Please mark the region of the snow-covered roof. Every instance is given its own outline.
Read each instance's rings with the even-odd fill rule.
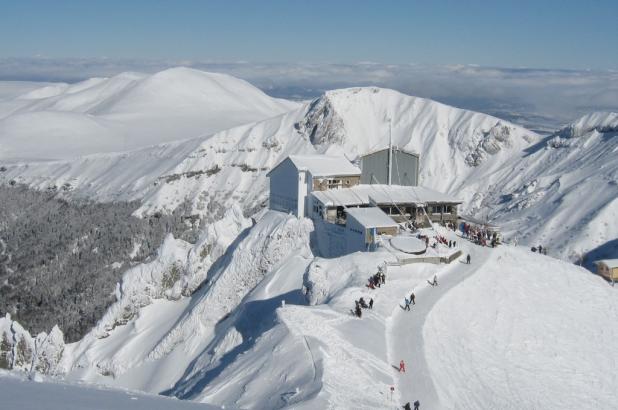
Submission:
[[[420,205],[428,203],[460,203],[464,202],[449,195],[438,192],[428,188],[415,186],[385,185],[372,184],[370,185],[358,185],[348,188],[312,192],[313,196],[326,206],[341,206],[368,205],[372,203],[383,204],[415,204]]]
[[[603,259],[605,260],[601,260],[594,262],[597,264],[602,263],[609,267],[608,268],[612,269],[614,268],[618,268],[618,259]]]
[[[419,153],[403,148],[394,146],[393,148],[393,152],[397,151],[411,155],[418,157],[419,157]],[[388,150],[390,148],[387,146],[381,148],[372,150],[362,155],[361,156],[361,157],[365,157],[382,151]]]
[[[361,170],[350,162],[349,160],[342,156],[310,155],[290,155],[289,158],[291,160],[298,170],[308,171],[315,177],[338,176],[355,176],[361,174]]]
[[[352,208],[346,209],[346,213],[358,221],[362,225],[367,228],[374,228],[397,227],[397,223],[387,215],[379,208],[375,207],[369,207],[367,208]]]

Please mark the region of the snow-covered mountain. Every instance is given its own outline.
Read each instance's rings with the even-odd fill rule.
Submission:
[[[197,139],[178,143],[170,143],[119,154],[94,155],[77,159],[36,164],[24,162],[7,165],[7,169],[0,177],[5,181],[13,180],[41,189],[69,184],[75,195],[82,195],[102,201],[144,199],[139,214],[174,209],[182,201],[191,201],[195,213],[212,213],[212,207],[226,209],[233,203],[240,202],[244,209],[252,209],[265,203],[267,197],[266,172],[290,153],[341,153],[353,160],[368,151],[388,144],[390,125],[395,145],[421,152],[421,180],[424,185],[445,191],[456,191],[481,168],[486,174],[539,138],[536,134],[491,116],[458,109],[424,99],[407,96],[394,91],[376,88],[356,88],[328,92],[322,97],[291,112],[257,123],[244,125]]]
[[[239,203],[248,214],[264,206],[268,196],[266,172],[290,153],[322,153],[343,154],[353,161],[368,151],[388,145],[390,128],[394,144],[421,153],[421,185],[457,195],[465,200],[460,211],[504,226],[507,238],[531,245],[544,244],[557,256],[574,259],[612,239],[612,223],[616,161],[611,155],[616,144],[612,129],[613,114],[592,114],[546,138],[502,120],[486,115],[458,109],[424,99],[407,96],[394,91],[370,87],[330,91],[320,98],[276,117],[182,142],[174,142],[117,154],[97,154],[76,159],[38,163],[22,162],[6,164],[0,180],[20,182],[41,189],[67,185],[73,194],[102,201],[143,200],[137,215],[167,212],[188,201],[194,213],[215,221],[234,203]],[[574,192],[567,201],[560,199],[576,179],[587,189],[602,190],[599,195],[586,195],[589,203],[582,207]],[[573,130],[593,132],[592,137],[564,138],[565,133],[573,134]],[[563,223],[560,218],[576,215],[573,223]],[[543,196],[552,184],[556,195]],[[557,178],[562,176],[562,188],[558,190]]]
[[[123,73],[110,78],[95,78],[74,84],[50,84],[33,89],[30,82],[22,84],[24,93],[18,94],[19,83],[0,94],[0,158],[56,159],[103,152],[124,151],[162,142],[185,139],[272,117],[297,107],[297,103],[271,98],[249,83],[224,74],[209,73],[186,68],[174,68],[150,75],[135,73]]]
[[[379,263],[393,258],[388,252],[358,253],[334,259],[315,258],[310,247],[312,222],[264,209],[268,197],[267,172],[289,154],[316,153],[341,154],[352,160],[369,151],[387,146],[390,134],[395,145],[421,153],[421,184],[465,199],[462,212],[500,224],[509,239],[518,238],[520,244],[544,244],[553,255],[574,259],[580,251],[594,249],[600,255],[615,256],[618,161],[617,113],[593,113],[546,137],[493,117],[378,88],[370,87],[330,91],[306,105],[286,105],[274,115],[213,133],[206,128],[199,138],[150,146],[120,153],[107,153],[45,162],[0,160],[0,183],[49,190],[66,199],[87,198],[105,202],[139,200],[135,215],[147,216],[179,209],[206,222],[197,239],[190,242],[168,235],[154,256],[127,269],[116,289],[116,301],[83,340],[65,345],[60,328],[35,337],[9,316],[0,320],[0,359],[29,372],[44,364],[50,374],[61,374],[68,380],[86,381],[158,393],[235,408],[384,408],[420,398],[423,408],[500,408],[516,402],[531,408],[610,407],[616,400],[616,376],[611,371],[617,353],[605,349],[618,335],[614,291],[585,269],[508,244],[497,249],[477,247],[443,228],[435,228],[472,256],[472,265],[454,262],[450,265],[419,264],[389,268],[387,285],[373,292],[364,285]],[[157,105],[140,91],[116,104],[83,103],[80,107],[116,120],[141,103]],[[359,321],[348,313],[358,297],[373,298],[376,306]],[[400,300],[414,289],[418,304],[411,313],[400,310]],[[410,367],[407,375],[394,374],[392,366],[404,358]],[[53,91],[32,90],[39,99],[52,98]],[[440,287],[428,287],[425,280],[438,274]],[[541,384],[554,394],[529,394]],[[85,90],[97,85],[99,79],[84,83]],[[474,391],[458,387],[474,382]],[[585,328],[581,337],[572,334]]]
[[[618,254],[618,225],[615,221],[618,217],[618,113],[593,113],[583,117],[526,149],[523,156],[513,158],[486,181],[471,181],[468,187],[478,191],[475,205],[479,215],[487,215],[496,223],[502,226],[507,234],[523,243],[534,245],[541,244],[549,248],[551,254],[577,262],[587,254],[589,264],[595,259],[614,257]],[[484,186],[490,187],[483,193]]]

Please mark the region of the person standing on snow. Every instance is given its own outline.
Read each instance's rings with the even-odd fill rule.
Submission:
[[[373,307],[374,301],[372,297],[369,302],[369,308],[372,309]]]
[[[410,311],[410,299],[409,301],[406,297],[405,299],[405,303],[404,310]]]
[[[410,296],[410,299],[413,305],[415,305],[415,295],[413,291]]]
[[[419,410],[420,406],[420,403],[417,399],[414,403],[414,410]]]
[[[434,275],[433,282],[432,281],[432,286],[438,286],[438,284],[437,275]]]
[[[470,254],[468,254],[466,258],[466,263],[469,264],[470,264],[471,258]]]
[[[399,367],[399,372],[402,373],[402,372],[405,373],[405,364],[403,358],[400,362]]]
[[[404,410],[412,410],[409,402],[408,402],[403,406],[402,406]]]

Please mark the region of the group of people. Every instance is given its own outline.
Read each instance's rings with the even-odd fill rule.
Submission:
[[[531,250],[533,252],[537,252],[537,250],[540,254],[547,255],[547,248],[542,246],[543,245],[538,245],[538,247],[532,247]]]
[[[417,399],[413,404],[414,406],[414,410],[419,410],[420,408],[420,403]],[[412,410],[412,409],[409,402],[407,402],[403,407],[404,410]]]
[[[385,284],[385,277],[384,270],[380,267],[377,273],[371,276],[368,281],[369,282],[367,286],[372,289],[379,288],[383,284]]]
[[[467,238],[479,245],[495,247],[499,242],[498,232],[488,230],[463,222],[462,221],[460,228],[463,237]]]
[[[374,302],[373,298],[370,298],[369,303],[366,302],[362,296],[359,300],[355,300],[355,304],[354,315],[360,318],[362,317],[362,309],[368,309],[366,308],[372,309],[373,307]]]
[[[411,292],[409,300],[406,296],[405,301],[404,310],[410,311],[410,304],[415,305],[415,296],[414,292]]]

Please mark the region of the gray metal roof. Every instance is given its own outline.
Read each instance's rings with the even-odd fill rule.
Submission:
[[[438,192],[428,188],[415,186],[385,185],[372,184],[370,185],[358,185],[348,188],[312,192],[312,195],[323,204],[327,206],[344,206],[367,205],[374,203],[379,204],[410,204],[423,205],[427,203],[449,203],[458,204],[463,202],[463,201],[449,195]]]

